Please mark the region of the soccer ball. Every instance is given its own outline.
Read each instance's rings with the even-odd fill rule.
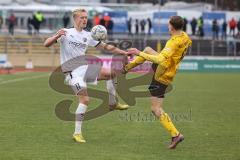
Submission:
[[[94,26],[91,30],[91,35],[93,39],[99,41],[103,41],[107,39],[107,31],[105,27],[101,25],[98,25]]]

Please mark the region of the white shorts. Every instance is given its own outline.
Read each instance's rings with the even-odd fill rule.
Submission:
[[[79,67],[75,69],[71,72],[68,72],[65,77],[65,82],[66,84],[71,86],[73,90],[76,95],[81,91],[85,89],[87,89],[87,84],[97,85],[97,79],[100,73],[101,68],[102,67],[98,65],[94,65],[90,64],[92,65],[84,65]]]

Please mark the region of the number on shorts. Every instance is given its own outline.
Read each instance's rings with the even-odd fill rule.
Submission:
[[[81,85],[80,87],[79,83],[76,83],[75,85],[78,91],[79,90],[81,89]]]

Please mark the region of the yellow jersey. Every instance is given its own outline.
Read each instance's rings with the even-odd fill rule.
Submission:
[[[157,64],[157,68],[154,76],[155,80],[167,85],[172,82],[181,61],[187,52],[188,48],[191,46],[192,42],[188,35],[184,32],[181,32],[181,34],[172,36],[167,42],[165,46],[161,52],[159,54],[155,55],[149,54],[142,52],[141,51],[138,57],[136,58],[125,67],[125,70],[129,70],[134,67],[142,63],[146,60],[153,62],[155,64]]]

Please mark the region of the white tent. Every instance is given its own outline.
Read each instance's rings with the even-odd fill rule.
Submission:
[[[0,0],[0,5],[7,5],[12,3],[12,0]]]
[[[5,5],[1,5],[1,2],[13,1],[11,0],[0,0],[0,10],[5,10],[22,11],[38,11],[47,12],[64,11],[72,11],[77,8],[81,8],[81,7],[89,11],[90,10],[95,10],[98,12],[108,11],[112,11],[113,10],[107,7],[97,6],[98,7],[82,6],[66,6],[54,5],[50,5],[39,3],[34,2],[26,3],[28,1],[32,1],[30,0],[23,0],[25,1],[19,0],[18,1],[22,1],[21,3],[23,4],[16,3],[12,3]],[[24,4],[26,5],[23,5]]]

